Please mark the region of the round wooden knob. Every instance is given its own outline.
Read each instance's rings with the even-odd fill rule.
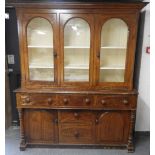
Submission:
[[[79,118],[79,114],[76,112],[75,111],[74,116],[75,118]]]
[[[50,104],[52,103],[52,99],[50,98],[49,97],[47,101],[49,105]]]
[[[78,138],[79,138],[80,134],[77,130],[74,134],[75,137]]]
[[[86,104],[90,104],[90,99],[88,98],[85,99]]]
[[[124,99],[123,102],[124,104],[128,104],[128,100]]]
[[[30,103],[30,98],[28,97],[26,97],[25,100],[26,103]]]
[[[96,118],[95,123],[98,124],[99,122],[98,118],[97,120]]]
[[[64,104],[67,104],[68,103],[68,99],[66,98],[63,99]]]
[[[106,102],[103,98],[101,101],[102,106],[103,104],[104,106]]]

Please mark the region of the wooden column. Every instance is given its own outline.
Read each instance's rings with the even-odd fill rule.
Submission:
[[[130,153],[134,152],[133,138],[133,134],[135,126],[135,122],[136,112],[135,110],[132,110],[131,113],[130,127],[129,135],[128,144],[128,152]]]
[[[23,113],[24,109],[18,109],[20,124],[20,140],[21,138],[20,146],[20,150],[23,151],[25,150],[26,146],[25,136],[24,129],[24,119],[23,121],[24,117],[24,114]]]

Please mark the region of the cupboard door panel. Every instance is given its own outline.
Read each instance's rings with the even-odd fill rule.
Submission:
[[[55,131],[56,133],[55,128],[55,119],[56,119],[54,115],[52,114],[50,113],[52,112],[43,112],[42,115],[43,120],[42,121],[42,139],[45,141],[49,141],[54,142],[55,140]]]
[[[61,46],[61,51],[62,57],[60,58],[64,61],[63,62],[61,67],[63,72],[62,71],[61,79],[64,85],[73,85],[78,87],[81,82],[83,86],[84,85],[90,85],[92,80],[92,70],[93,50],[93,46],[92,42],[94,27],[94,17],[87,14],[60,14],[61,26],[60,26]]]
[[[97,122],[96,129],[97,142],[100,143],[125,143],[123,142],[127,143],[128,132],[129,128],[129,112],[104,112],[99,115],[97,120],[95,121]]]
[[[27,111],[25,112],[26,118],[25,117],[26,129],[26,137],[28,140],[29,141],[37,141],[39,140],[40,142],[41,138],[41,129],[42,131],[41,122],[41,115],[40,111],[33,111],[29,110],[31,111]]]
[[[48,143],[53,143],[57,142],[57,123],[54,121],[58,118],[56,118],[56,113],[54,111],[40,110],[29,110],[31,109],[25,111],[26,118],[25,116],[26,132],[26,137],[28,141],[34,143],[32,142],[41,143],[43,142]]]

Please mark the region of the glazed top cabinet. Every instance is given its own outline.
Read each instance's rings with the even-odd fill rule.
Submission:
[[[54,3],[50,5],[38,5],[32,4],[22,5],[17,5],[17,10],[19,33],[22,77],[22,88],[44,88],[63,89],[70,90],[74,89],[81,90],[93,90],[114,89],[133,90],[133,77],[135,53],[139,11],[144,7],[145,3],[140,2],[138,3],[84,3]]]

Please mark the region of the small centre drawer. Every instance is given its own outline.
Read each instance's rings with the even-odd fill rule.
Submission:
[[[47,94],[41,94],[37,93],[39,94],[25,94],[20,96],[20,104],[23,106],[51,106],[55,104],[56,104],[56,97],[55,95]]]
[[[61,124],[60,122],[59,129],[59,141],[60,143],[64,143],[79,144],[79,143],[86,144],[93,143],[94,139],[94,131],[93,126],[84,124],[80,124],[68,123],[63,123]]]
[[[90,107],[93,103],[94,99],[93,101],[93,96],[87,95],[75,95],[71,94],[73,95],[62,95],[58,96],[58,100],[59,106],[66,107],[80,107],[78,108],[85,107]]]
[[[70,122],[68,123],[73,122],[71,123],[77,122],[89,124],[92,124],[94,122],[95,114],[94,116],[93,112],[87,112],[75,111],[75,110],[70,112],[66,111],[68,112],[64,111],[65,112],[61,111],[63,112],[60,111],[58,115],[59,119],[59,121],[65,123]]]

